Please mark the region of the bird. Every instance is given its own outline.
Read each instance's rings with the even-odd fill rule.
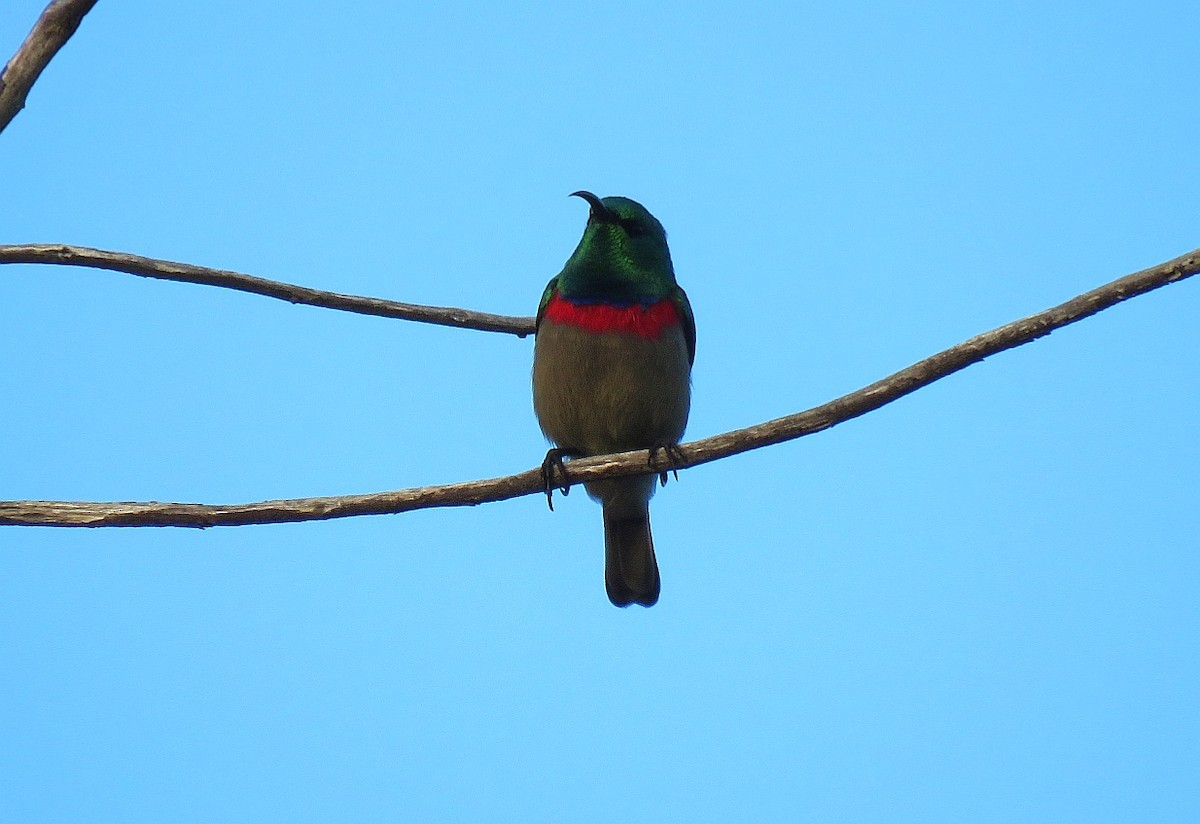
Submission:
[[[537,311],[532,379],[534,411],[543,434],[553,443],[541,468],[548,498],[552,495],[556,470],[564,473],[562,459],[649,449],[651,473],[585,483],[587,494],[601,504],[605,547],[605,581],[608,598],[617,607],[655,605],[662,587],[649,523],[649,502],[655,490],[656,473],[665,485],[667,473],[654,463],[660,451],[670,469],[682,456],[679,446],[690,412],[692,368],[696,344],[695,318],[686,294],[676,281],[665,232],[660,222],[640,203],[624,197],[599,197],[586,190],[571,193],[589,203],[589,215],[581,240],[559,274],[545,288]]]

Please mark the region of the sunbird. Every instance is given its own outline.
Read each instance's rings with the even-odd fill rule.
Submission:
[[[605,542],[605,581],[608,599],[619,608],[635,603],[650,607],[658,601],[661,586],[649,522],[649,501],[655,490],[656,456],[661,451],[669,468],[677,457],[690,410],[691,375],[696,339],[694,316],[686,294],[677,284],[663,226],[643,205],[624,197],[600,198],[588,191],[575,192],[591,206],[582,238],[560,273],[546,286],[537,311],[532,383],[534,410],[542,431],[553,444],[542,466],[548,496],[564,458],[600,455],[649,448],[651,473],[586,483],[587,494],[601,503]]]

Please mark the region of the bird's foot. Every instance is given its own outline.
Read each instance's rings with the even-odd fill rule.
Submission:
[[[566,449],[552,448],[547,452],[541,468],[542,480],[549,508],[553,512],[553,492],[555,488],[560,489],[564,497],[569,494],[570,486],[567,480],[567,475],[563,459],[565,457],[577,457],[576,453]],[[556,476],[560,478],[562,482],[556,482]]]
[[[678,482],[678,476],[677,467],[686,461],[685,457],[678,443],[671,442],[656,444],[649,449],[648,463],[651,469],[658,472],[661,486],[665,486],[667,482],[668,472],[672,473]],[[663,456],[660,462],[657,456],[661,450]]]

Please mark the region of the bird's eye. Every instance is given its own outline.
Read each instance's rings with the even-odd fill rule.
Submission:
[[[629,237],[638,237],[644,235],[646,231],[645,226],[637,220],[628,220],[626,221],[622,221],[622,226]]]

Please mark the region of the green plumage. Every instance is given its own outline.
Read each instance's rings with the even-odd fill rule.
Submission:
[[[548,284],[539,306],[533,375],[534,408],[543,431],[566,455],[585,456],[677,444],[684,433],[690,405],[690,370],[695,351],[695,323],[686,295],[676,282],[662,225],[639,204],[625,198],[600,198],[579,192],[593,207],[582,240],[560,274]],[[588,494],[602,503],[606,551],[606,586],[610,600],[620,607],[636,602],[648,606],[656,602],[661,588],[649,525],[648,502],[654,491],[654,474],[587,483]],[[583,309],[603,303],[616,307],[647,306],[670,299],[679,322],[666,323],[653,337],[621,329],[597,328],[547,317],[547,310],[556,295]]]

